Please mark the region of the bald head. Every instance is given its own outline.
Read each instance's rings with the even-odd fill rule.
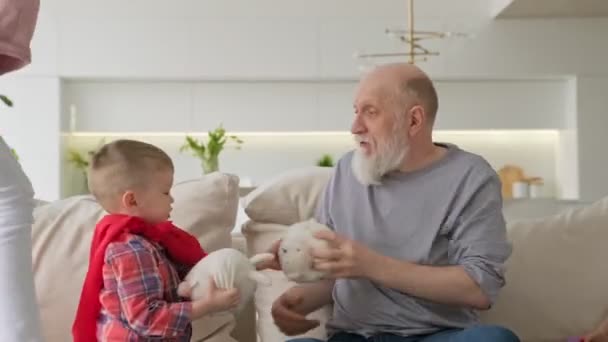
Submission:
[[[373,88],[384,96],[391,97],[400,106],[404,106],[409,108],[415,105],[419,105],[423,107],[428,121],[431,125],[434,122],[438,108],[438,99],[436,91],[432,82],[426,73],[414,65],[406,63],[394,63],[379,66],[374,69],[363,78],[361,85]]]

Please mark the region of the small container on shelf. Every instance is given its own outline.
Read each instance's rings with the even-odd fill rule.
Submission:
[[[512,183],[512,198],[515,199],[529,198],[530,196],[530,190],[529,183],[525,180],[519,180],[521,181],[516,181]]]
[[[529,187],[529,194],[530,198],[540,198],[544,197],[544,192],[543,194],[544,189],[543,187],[544,183],[543,179],[540,177],[535,177],[528,179]]]

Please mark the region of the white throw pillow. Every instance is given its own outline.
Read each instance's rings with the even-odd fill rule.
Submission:
[[[494,307],[489,311],[482,313],[482,321],[489,323],[503,324],[514,330],[523,341],[565,341],[566,337],[580,335],[589,331],[608,315],[608,274],[605,263],[608,258],[608,197],[588,206],[569,210],[557,215],[544,218],[515,221],[508,225],[508,235],[513,245],[513,254],[509,260],[506,276],[507,282]]]
[[[318,167],[311,167],[288,171],[259,186],[242,199],[242,204],[247,215],[252,221],[290,225],[311,218],[315,211],[317,202],[334,171],[334,168]]]
[[[32,231],[33,255],[33,264],[37,295],[40,306],[44,340],[48,342],[62,342],[72,340],[71,328],[88,264],[91,239],[96,224],[105,213],[96,201],[90,196],[77,196],[39,206],[34,211],[34,223]],[[234,225],[238,200],[238,177],[218,173],[214,173],[195,180],[176,184],[171,190],[175,200],[173,206],[172,219],[176,225],[196,236],[205,250],[209,252],[222,248],[230,247],[231,241],[230,233]],[[226,314],[198,320],[193,323],[193,341],[209,340],[230,341],[229,335],[235,324],[233,316]]]

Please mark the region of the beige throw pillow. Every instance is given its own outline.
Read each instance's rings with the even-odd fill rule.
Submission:
[[[261,185],[244,197],[242,203],[246,214],[253,221],[289,225],[312,217],[316,208],[316,204],[326,185],[333,173],[334,168],[316,167],[310,167],[288,171]]]
[[[33,227],[33,259],[37,294],[40,305],[44,339],[48,342],[62,342],[71,340],[71,329],[88,263],[91,239],[96,223],[106,213],[91,196],[77,196],[38,206],[34,212],[35,220]],[[238,201],[238,177],[218,173],[214,173],[195,180],[180,183],[175,185],[172,190],[175,200],[172,218],[175,224],[196,236],[207,251],[231,246],[230,233],[234,226]],[[229,335],[235,323],[231,314],[198,320],[194,322],[193,341],[231,341]]]
[[[608,258],[608,197],[589,206],[570,210],[554,216],[537,219],[514,221],[508,225],[508,235],[513,244],[514,252],[508,263],[507,283],[494,307],[481,315],[484,322],[503,324],[513,329],[523,341],[564,341],[566,337],[579,335],[589,331],[601,320],[608,317],[608,274],[605,263]]]

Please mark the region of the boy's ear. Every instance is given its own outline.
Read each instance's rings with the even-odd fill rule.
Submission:
[[[126,208],[132,208],[137,206],[137,202],[136,199],[135,194],[133,191],[127,190],[123,195],[121,201],[122,199],[122,205]]]

